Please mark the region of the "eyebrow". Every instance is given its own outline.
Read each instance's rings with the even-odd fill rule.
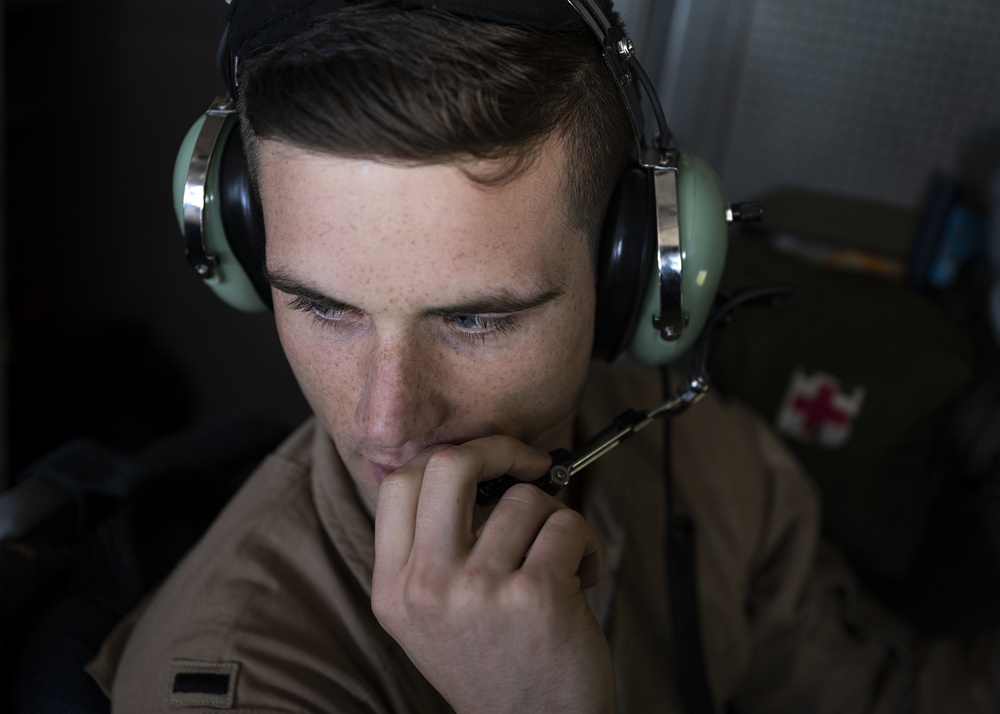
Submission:
[[[564,286],[560,284],[524,297],[507,291],[475,298],[469,301],[429,308],[423,311],[424,316],[442,316],[496,314],[511,314],[526,311],[540,307],[562,296],[565,292]],[[273,270],[265,268],[264,277],[271,286],[281,292],[308,300],[328,309],[363,312],[360,308],[325,294],[301,281],[280,269]]]
[[[358,308],[349,304],[326,295],[296,279],[283,270],[271,270],[265,267],[263,272],[265,280],[274,288],[281,292],[307,300],[323,307],[335,310],[355,311],[360,312]]]

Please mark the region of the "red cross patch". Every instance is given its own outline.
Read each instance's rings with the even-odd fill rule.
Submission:
[[[865,395],[864,387],[858,387],[848,394],[841,386],[836,377],[820,372],[809,376],[797,368],[793,373],[789,386],[776,420],[776,426],[779,432],[800,442],[834,448],[842,447],[849,438],[852,426],[860,411]]]

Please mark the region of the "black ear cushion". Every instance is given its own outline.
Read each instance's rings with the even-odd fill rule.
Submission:
[[[271,289],[263,276],[265,253],[265,236],[262,212],[253,190],[239,132],[235,130],[229,133],[221,153],[219,171],[219,191],[220,213],[227,243],[265,305],[272,307]]]
[[[633,165],[623,173],[609,202],[598,252],[597,275],[597,298],[593,358],[612,362],[632,340],[657,252],[657,238],[655,188],[651,169]]]

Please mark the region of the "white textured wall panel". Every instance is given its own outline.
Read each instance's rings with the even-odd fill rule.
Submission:
[[[668,112],[680,139],[716,163],[732,196],[753,196],[778,186],[792,184],[826,192],[858,196],[905,206],[917,206],[933,169],[954,170],[962,142],[980,128],[1000,125],[1000,0],[680,0],[677,5],[662,77]]]

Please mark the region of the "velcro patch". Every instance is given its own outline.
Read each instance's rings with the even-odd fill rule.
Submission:
[[[236,662],[210,662],[190,660],[175,660],[171,662],[170,677],[170,690],[167,701],[175,708],[197,706],[224,709],[230,709],[234,706],[236,686],[240,665]]]

